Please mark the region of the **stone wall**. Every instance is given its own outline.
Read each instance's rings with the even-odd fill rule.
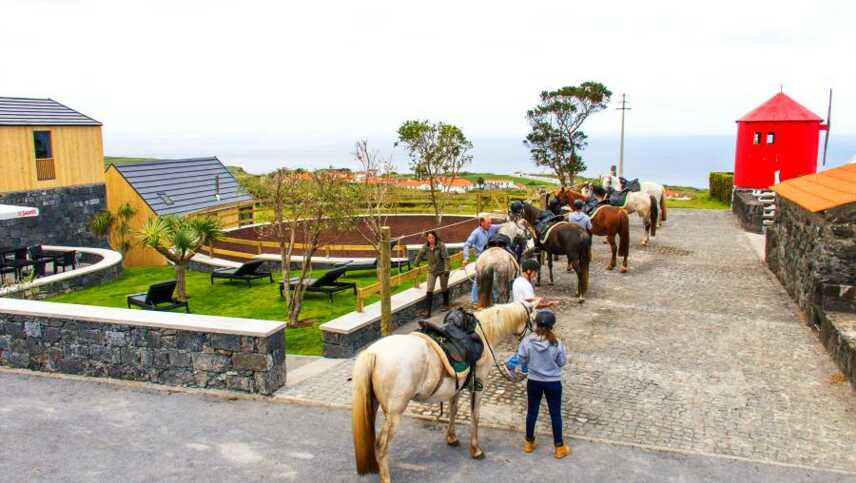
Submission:
[[[856,312],[845,313],[839,312],[825,311],[823,315],[819,329],[819,336],[821,341],[842,372],[850,381],[854,388],[856,388]]]
[[[732,212],[736,215],[744,230],[759,234],[763,233],[763,211],[764,206],[750,191],[742,190],[734,190],[732,202]]]
[[[808,212],[795,203],[777,196],[776,207],[776,223],[767,230],[766,241],[767,264],[797,303],[799,307],[815,325],[820,326],[824,308],[842,310],[855,307],[854,294],[856,283],[856,202],[847,205],[817,213]]]
[[[18,205],[37,208],[41,211],[37,217],[0,221],[0,230],[3,234],[2,246],[25,246],[41,244],[58,245],[85,246],[109,248],[105,240],[94,237],[88,230],[88,221],[93,215],[106,207],[105,184],[88,185],[31,191],[0,193],[0,204]]]
[[[0,310],[0,365],[42,371],[142,381],[171,385],[232,390],[270,395],[285,384],[285,364],[284,327],[269,336],[245,336],[129,325],[118,320],[114,323],[94,322],[68,317],[56,317],[21,315]]]
[[[380,319],[359,328],[352,332],[345,334],[322,330],[323,352],[325,357],[336,358],[347,358],[355,356],[361,348],[381,338],[380,331]],[[419,318],[416,313],[424,308],[424,296],[413,303],[393,310],[392,317],[393,328],[398,328]],[[466,278],[463,282],[449,287],[450,296],[452,299],[463,294],[469,294],[472,286],[470,280]],[[435,292],[435,309],[441,297]]]

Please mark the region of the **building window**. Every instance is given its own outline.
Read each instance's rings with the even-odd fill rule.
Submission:
[[[753,144],[758,145],[756,144],[760,144],[761,136],[761,132],[755,131],[753,137]]]
[[[163,203],[167,205],[171,205],[175,203],[174,202],[172,198],[165,192],[157,192],[156,194],[158,195]]]
[[[774,144],[775,140],[775,133],[773,132],[768,132],[766,138],[766,144]]]
[[[54,161],[52,155],[51,131],[33,131],[34,151],[35,155],[37,180],[41,181],[48,180],[52,180],[56,178]]]
[[[254,220],[253,206],[243,206],[239,208],[239,226],[244,226],[253,224]]]

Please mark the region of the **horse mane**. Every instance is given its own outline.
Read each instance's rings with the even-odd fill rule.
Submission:
[[[476,318],[481,322],[477,329],[488,342],[493,345],[503,338],[514,333],[520,323],[528,317],[529,313],[522,303],[518,302],[495,305],[488,308],[483,309],[475,313]]]

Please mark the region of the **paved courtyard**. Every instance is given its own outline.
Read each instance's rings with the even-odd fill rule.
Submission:
[[[836,368],[811,329],[801,322],[789,297],[755,254],[749,240],[730,213],[717,211],[671,210],[668,221],[648,248],[639,247],[639,218],[633,217],[630,273],[607,272],[608,248],[597,239],[587,302],[579,306],[573,297],[575,276],[559,271],[556,285],[539,288],[539,294],[561,299],[557,331],[569,349],[570,363],[564,374],[564,420],[572,437],[760,461],[856,472],[856,395],[847,383],[833,384],[830,379]],[[278,397],[305,402],[347,407],[350,401],[352,360],[345,360],[279,392]],[[525,411],[525,386],[506,382],[494,371],[483,400],[482,421],[492,426],[522,429]],[[410,414],[426,417],[439,417],[439,406],[411,405]],[[546,412],[540,417],[541,430],[548,431]],[[503,356],[514,350],[509,342],[500,348]]]

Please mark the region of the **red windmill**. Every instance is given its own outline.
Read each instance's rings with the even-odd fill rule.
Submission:
[[[786,95],[780,92],[760,106],[736,121],[738,125],[734,174],[734,185],[738,188],[752,188],[765,189],[778,182],[816,172],[819,140],[819,131],[828,129],[828,124],[820,124],[824,120]]]

